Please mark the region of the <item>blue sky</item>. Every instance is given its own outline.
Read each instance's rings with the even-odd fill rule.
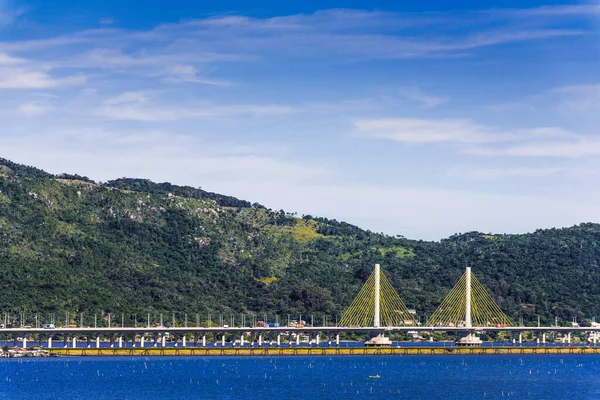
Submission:
[[[0,156],[55,172],[76,172],[101,181],[127,176],[191,185],[257,202],[273,208],[345,220],[371,230],[415,238],[439,239],[460,231],[515,233],[600,220],[600,135],[600,4],[596,2],[426,2],[374,1],[234,2],[148,1],[143,3],[130,1],[36,1],[0,0]]]

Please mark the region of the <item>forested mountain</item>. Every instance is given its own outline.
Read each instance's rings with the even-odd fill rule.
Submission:
[[[243,313],[308,315],[336,317],[347,307],[378,262],[409,308],[415,308],[424,320],[434,310],[469,265],[505,312],[516,320],[533,321],[540,315],[544,323],[558,318],[565,321],[590,319],[600,315],[600,225],[588,223],[565,229],[541,230],[523,235],[493,235],[476,232],[455,235],[438,242],[419,241],[376,234],[343,222],[307,216],[301,218],[242,200],[197,189],[141,179],[120,179],[100,184],[79,175],[54,175],[0,158],[0,312],[101,314],[190,313]]]

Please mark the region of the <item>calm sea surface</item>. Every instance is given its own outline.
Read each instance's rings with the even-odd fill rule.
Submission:
[[[0,359],[0,399],[265,399],[364,399],[600,399],[600,356],[590,355],[580,356],[526,355],[520,356],[389,356],[325,357],[166,357],[106,358],[102,357],[35,359]],[[371,375],[379,375],[380,379],[371,379]]]

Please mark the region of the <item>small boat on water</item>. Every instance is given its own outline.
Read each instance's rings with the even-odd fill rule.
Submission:
[[[370,378],[368,379],[379,379],[380,377],[380,375],[372,375],[368,377]]]

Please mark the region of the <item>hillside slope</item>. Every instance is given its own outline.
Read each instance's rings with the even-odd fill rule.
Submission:
[[[345,223],[307,216],[301,218],[245,201],[197,189],[139,179],[121,179],[100,184],[78,175],[56,176],[0,158],[0,311],[14,313],[108,313],[132,315],[149,313],[224,313],[293,314],[338,317],[356,294],[376,263],[380,263],[409,308],[416,308],[423,320],[431,313],[469,265],[505,311],[515,319],[551,321],[556,316],[565,321],[600,316],[600,225],[589,223],[566,229],[541,230],[525,235],[487,235],[477,232],[455,235],[440,242],[417,241],[376,234]]]

